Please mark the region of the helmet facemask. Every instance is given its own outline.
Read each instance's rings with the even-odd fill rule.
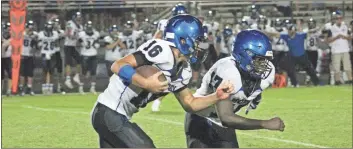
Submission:
[[[256,76],[258,76],[263,79],[267,78],[270,73],[271,69],[271,66],[269,64],[269,58],[260,56],[255,56],[252,61],[253,69],[252,73],[254,73],[251,75]]]
[[[208,50],[204,48],[202,43],[204,43],[205,42],[203,37],[199,37],[194,40],[190,38],[186,39],[185,39],[181,37],[180,40],[180,45],[181,49],[179,49],[184,56],[186,57],[188,62],[192,64],[198,62],[204,62],[208,54]]]
[[[271,71],[271,67],[269,64],[269,60],[273,59],[272,58],[272,56],[263,56],[257,55],[251,51],[250,50],[246,50],[246,56],[249,58],[243,58],[249,60],[247,65],[245,65],[245,68],[249,75],[253,77],[258,78],[264,79],[267,78]]]

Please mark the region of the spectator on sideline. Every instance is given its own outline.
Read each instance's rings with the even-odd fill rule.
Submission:
[[[326,42],[330,44],[332,56],[332,64],[334,72],[335,85],[340,85],[341,83],[341,61],[343,64],[343,69],[346,74],[348,80],[344,83],[348,84],[352,84],[352,72],[351,61],[349,55],[349,43],[348,41],[352,40],[352,38],[349,34],[348,28],[346,24],[343,21],[343,20],[342,16],[340,12],[337,12],[335,18],[336,16],[336,22],[330,28],[328,34],[328,38],[326,38]]]

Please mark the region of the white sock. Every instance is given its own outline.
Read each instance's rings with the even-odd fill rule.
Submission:
[[[91,88],[95,88],[96,82],[91,82]]]
[[[43,93],[47,94],[48,92],[49,83],[48,85],[47,83],[45,84],[44,85]]]
[[[48,89],[51,94],[53,91],[53,84],[47,84],[49,85]]]
[[[70,76],[66,76],[66,80],[71,80],[71,77]]]

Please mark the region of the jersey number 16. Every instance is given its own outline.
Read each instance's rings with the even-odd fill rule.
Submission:
[[[156,43],[156,41],[152,41],[148,46],[143,49],[144,51],[148,51],[148,55],[151,57],[156,57],[159,53],[163,51],[162,47],[160,45],[152,46]],[[150,48],[153,46],[153,48],[151,50]]]

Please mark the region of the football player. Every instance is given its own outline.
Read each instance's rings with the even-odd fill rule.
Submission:
[[[163,35],[163,33],[165,29],[166,25],[168,21],[168,19],[163,19],[159,21],[156,33],[155,32],[154,38],[161,39]],[[172,10],[172,16],[175,16],[181,14],[187,14],[187,12],[186,7],[182,4],[180,3],[176,5]]]
[[[59,35],[59,39],[55,45],[54,50],[54,54],[53,56],[55,60],[55,64],[54,68],[56,68],[58,75],[58,79],[56,90],[58,92],[62,92],[60,93],[64,94],[66,93],[62,87],[61,83],[63,80],[63,63],[61,53],[61,44],[65,39],[65,31],[61,29],[60,22],[60,20],[58,19],[54,19],[54,27],[53,31],[58,33],[57,34]]]
[[[137,39],[139,39],[143,32],[144,31],[138,31],[134,29],[134,23],[130,21],[128,21],[123,25],[125,26],[124,30],[120,36],[119,37],[120,41],[121,39],[124,44],[125,44],[126,48],[126,49],[121,51],[123,57],[124,56],[125,56],[132,53],[136,51],[137,47]]]
[[[168,21],[168,19],[162,19],[158,24],[157,31],[154,36],[155,39],[162,39],[162,36]],[[179,3],[172,9],[172,16],[175,16],[181,14],[187,14],[186,7]],[[156,100],[155,99],[151,107],[152,111],[155,112],[159,111],[159,109],[161,102],[163,98],[164,97],[161,97]]]
[[[232,42],[234,39],[233,32],[230,26],[226,26],[222,33],[221,37],[219,38],[221,39],[220,44],[220,52],[219,59],[230,56],[231,50]]]
[[[310,33],[308,34],[308,38],[306,40],[306,50],[307,55],[313,66],[316,71],[319,72],[318,62],[319,52],[318,54],[319,50],[321,54],[321,49],[318,48],[318,44],[319,36],[321,35],[321,31],[319,27],[316,26],[316,21],[312,18],[310,18],[308,22],[308,28],[303,29],[303,33],[304,32]],[[307,76],[307,81],[310,81],[309,76]],[[317,72],[318,77],[320,74],[318,73]]]
[[[42,84],[42,93],[45,94],[52,94],[53,90],[53,84],[52,84],[50,79],[54,69],[55,63],[55,58],[53,58],[53,54],[55,53],[55,47],[59,38],[59,37],[58,33],[53,31],[53,22],[49,21],[45,24],[45,29],[38,34],[38,47],[40,47],[40,49],[42,57],[43,68],[45,79],[45,84]]]
[[[94,29],[91,21],[88,21],[86,25],[85,24],[85,29],[79,33],[78,42],[80,43],[82,59],[82,64],[81,62],[82,67],[82,71],[83,75],[86,75],[86,77],[91,76],[91,83],[90,92],[94,94],[97,94],[95,88],[96,82],[96,78],[97,58],[97,50],[99,47],[98,41],[99,37],[100,37],[99,32]],[[84,95],[83,84],[83,83],[81,83],[79,88],[79,92]],[[89,71],[89,76],[88,74]]]
[[[19,91],[21,96],[25,95],[27,93],[34,96],[34,92],[32,91],[33,77],[34,67],[35,69],[34,62],[34,50],[35,52],[37,42],[38,34],[34,29],[34,24],[32,20],[29,20],[26,24],[26,28],[24,34],[24,40],[21,61],[21,71],[20,76]],[[26,90],[24,89],[25,79],[27,79],[27,84],[26,82],[27,87]]]
[[[278,70],[284,66],[280,66],[281,63],[279,62],[285,61],[287,55],[289,50],[287,45],[285,41],[283,39],[276,37],[272,37],[272,46],[274,57],[273,61],[272,61],[275,66],[276,70],[276,72],[280,72],[280,70]],[[266,31],[279,33],[280,34],[284,34],[288,32],[284,26],[284,22],[281,19],[277,18],[274,23],[274,27]]]
[[[206,74],[203,78],[202,85],[193,96],[200,97],[206,96],[211,93],[215,92],[223,80],[230,80],[235,86],[230,97],[226,100],[220,101],[206,109],[200,111],[195,114],[187,113],[185,121],[185,131],[188,148],[239,148],[237,138],[234,129],[243,130],[249,130],[262,129],[277,130],[284,131],[284,122],[278,117],[267,120],[248,119],[237,114],[242,108],[246,108],[246,114],[250,110],[256,108],[261,100],[263,91],[274,82],[275,68],[269,60],[273,58],[270,40],[266,35],[259,31],[255,30],[245,30],[238,34],[233,44],[232,56],[224,58],[216,62]]]
[[[11,26],[10,22],[6,22],[8,23],[5,23],[2,29],[2,38],[1,42],[2,44],[1,51],[1,76],[2,84],[4,84],[5,78],[5,73],[7,73],[8,79],[7,78],[8,85],[6,93],[7,96],[10,96],[11,94],[12,80],[12,61],[11,59],[12,49],[11,45],[10,24]],[[4,88],[2,85],[2,89]]]
[[[65,59],[66,79],[65,84],[68,88],[72,89],[73,87],[71,80],[71,66],[73,66],[73,58],[76,62],[76,66],[77,70],[75,75],[73,79],[76,83],[80,85],[81,83],[79,76],[80,70],[81,72],[80,64],[81,60],[80,59],[80,55],[76,48],[77,43],[78,33],[83,30],[83,26],[81,24],[82,20],[82,16],[80,12],[76,12],[72,20],[68,21],[66,25],[66,32],[65,30],[66,36],[64,46]]]
[[[109,31],[109,35],[105,37],[104,37],[103,41],[104,40],[106,52],[105,53],[105,62],[108,74],[108,76],[112,76],[113,74],[111,70],[110,69],[111,65],[117,60],[121,59],[122,57],[121,50],[125,50],[126,49],[126,45],[119,39],[119,34],[117,25],[113,25],[110,29]]]
[[[237,34],[238,33],[244,30],[249,29],[250,29],[249,23],[244,19],[243,18],[237,26],[236,25],[237,30]]]
[[[94,107],[92,113],[92,120],[93,126],[100,138],[100,147],[119,148],[151,148],[155,146],[150,137],[135,123],[129,121],[134,113],[138,112],[139,108],[143,108],[150,102],[161,96],[164,96],[170,92],[174,94],[186,112],[195,112],[203,109],[219,101],[229,97],[230,91],[234,88],[232,84],[227,81],[223,82],[214,93],[204,97],[195,98],[187,87],[191,76],[191,72],[190,63],[194,63],[202,57],[197,57],[203,50],[198,48],[198,42],[204,38],[201,22],[196,18],[190,15],[177,15],[169,20],[164,32],[163,39],[153,39],[148,41],[139,47],[137,51],[117,61],[112,65],[111,69],[114,73],[106,90],[100,94]],[[161,71],[147,78],[142,77],[140,74],[136,73],[135,68],[145,65],[153,65]],[[144,90],[138,93],[132,90],[131,86],[136,86]],[[163,73],[167,81],[161,81],[157,78]]]

